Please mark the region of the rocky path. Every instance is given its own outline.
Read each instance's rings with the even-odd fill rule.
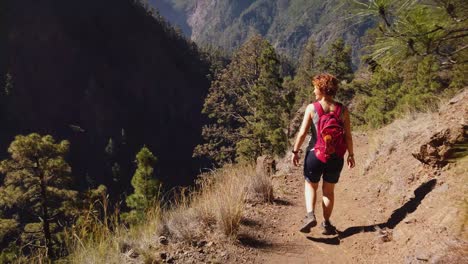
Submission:
[[[250,241],[245,240],[251,247],[256,248],[253,252],[255,263],[358,263],[365,259],[369,260],[366,251],[375,249],[374,244],[382,243],[381,238],[386,235],[377,230],[370,232],[362,232],[366,227],[386,221],[385,210],[374,208],[371,197],[366,197],[365,190],[362,186],[365,179],[359,176],[363,170],[363,164],[367,157],[367,137],[362,134],[355,136],[357,164],[353,170],[345,167],[335,191],[335,204],[332,221],[340,232],[339,235],[325,236],[321,234],[320,224],[323,219],[321,204],[321,190],[317,199],[316,214],[319,224],[308,234],[299,233],[301,221],[305,215],[305,208],[303,194],[304,185],[301,167],[295,168],[289,168],[289,173],[280,174],[274,178],[277,199],[273,205],[259,207],[249,211],[249,218],[257,221],[258,225],[262,225],[262,232],[256,233],[252,227],[248,232]],[[371,262],[385,263],[377,260]]]
[[[386,127],[368,134],[354,133],[356,168],[352,169],[345,168],[335,189],[335,206],[331,220],[338,230],[338,235],[324,237],[319,226],[313,228],[308,235],[298,232],[305,213],[302,167],[292,167],[289,160],[279,161],[279,171],[273,178],[276,199],[274,203],[253,205],[247,209],[240,233],[241,252],[235,256],[242,262],[251,263],[404,263],[412,264],[431,263],[468,263],[468,216],[466,194],[468,190],[468,157],[463,150],[467,148],[468,108],[465,102],[468,95],[467,89],[443,105],[438,113],[421,114],[399,120]],[[454,154],[447,166],[437,168],[429,165],[423,165],[414,153],[438,160],[443,156],[444,146],[453,146],[461,154]],[[319,190],[316,208],[316,214],[319,224],[322,220],[321,195]]]

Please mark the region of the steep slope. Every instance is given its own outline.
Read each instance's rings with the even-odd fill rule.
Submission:
[[[398,120],[379,130],[367,132],[355,132],[353,136],[357,166],[352,170],[345,168],[335,190],[335,206],[332,219],[337,228],[337,234],[329,236],[322,235],[319,226],[313,228],[309,234],[300,233],[299,229],[305,213],[303,194],[304,183],[301,167],[292,167],[289,156],[278,161],[276,174],[270,176],[261,173],[264,163],[260,162],[256,167],[240,164],[227,166],[203,175],[199,182],[203,188],[171,211],[166,212],[160,217],[152,217],[138,228],[109,238],[102,242],[100,250],[92,244],[80,248],[75,263],[261,263],[466,263],[468,247],[466,198],[468,174],[468,123],[468,106],[464,103],[468,98],[468,88],[444,105],[439,112],[412,115]],[[446,160],[448,164],[437,166],[423,164],[414,158],[413,154],[426,160]],[[322,222],[322,211],[320,207],[321,193],[319,189],[316,213],[318,220]],[[234,233],[225,233],[226,228]]]
[[[353,46],[355,62],[357,61],[357,53],[361,46],[359,38],[370,25],[350,26],[350,21],[345,19],[348,11],[346,1],[336,0],[330,1],[308,0],[294,0],[290,1],[280,0],[262,0],[238,1],[216,0],[189,1],[181,0],[164,0],[160,1],[152,0],[150,4],[159,9],[162,15],[167,17],[172,23],[182,25],[188,24],[191,30],[190,36],[196,43],[209,44],[222,47],[228,50],[232,50],[238,47],[253,33],[258,33],[270,40],[278,51],[293,58],[297,58],[306,42],[311,37],[316,40],[317,47],[323,52],[328,43],[339,37],[344,37],[349,44]],[[172,4],[172,9],[168,9],[168,3]],[[175,12],[179,16],[174,16]]]
[[[443,106],[438,113],[420,114],[398,120],[386,127],[372,133],[354,133],[357,167],[352,170],[345,168],[335,192],[336,201],[332,219],[338,230],[338,235],[322,236],[320,227],[313,228],[310,234],[305,235],[297,232],[305,213],[303,197],[303,179],[301,169],[291,167],[289,159],[284,159],[280,165],[281,170],[274,178],[277,203],[269,206],[256,206],[249,210],[247,217],[249,222],[256,223],[255,227],[245,226],[243,232],[248,235],[250,245],[258,249],[244,257],[253,258],[255,263],[448,263],[466,263],[468,246],[466,200],[468,173],[468,160],[466,154],[468,139],[468,109],[465,103],[468,98],[468,89]],[[448,165],[437,167],[424,164],[412,157],[412,153],[419,153],[425,149],[433,149],[424,155],[448,161]],[[321,194],[319,194],[316,212],[320,224],[322,212],[320,205]]]
[[[202,117],[200,112],[209,83],[206,77],[209,67],[200,57],[195,45],[187,41],[131,0],[75,1],[43,0],[45,1],[3,1],[6,8],[2,18],[5,25],[1,38],[6,38],[6,49],[2,51],[2,88],[7,75],[11,77],[8,81],[11,88],[8,93],[3,90],[0,96],[2,101],[0,151],[0,157],[5,157],[7,147],[15,135],[33,132],[48,133],[59,139],[68,139],[72,142],[70,159],[76,183],[82,188],[102,183],[106,184],[115,195],[129,190],[129,180],[134,171],[133,161],[138,150],[146,144],[158,158],[157,173],[167,187],[189,183],[198,169],[191,156],[193,148],[200,140]]]

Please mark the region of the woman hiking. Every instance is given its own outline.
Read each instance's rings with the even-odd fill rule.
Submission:
[[[350,114],[346,107],[339,103],[333,100],[337,91],[339,82],[335,76],[326,73],[322,73],[312,78],[316,102],[312,103],[307,106],[301,126],[292,151],[292,161],[295,166],[299,166],[299,155],[301,151],[301,147],[310,129],[311,137],[306,152],[304,165],[305,189],[305,201],[307,214],[300,231],[306,233],[310,232],[311,228],[317,225],[317,221],[314,213],[319,182],[323,176],[322,190],[323,198],[322,205],[324,221],[322,222],[323,234],[328,235],[336,234],[336,228],[331,224],[330,219],[333,209],[334,203],[334,188],[339,179],[344,163],[344,156],[347,150],[348,154],[346,161],[349,168],[353,168],[355,164],[350,122]]]

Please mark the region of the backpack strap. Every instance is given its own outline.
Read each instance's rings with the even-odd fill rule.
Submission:
[[[336,103],[335,106],[335,115],[336,117],[341,119],[342,110],[343,106],[341,103]]]
[[[320,104],[321,103],[317,101],[313,103],[315,110],[317,112],[319,119],[324,113],[324,111],[322,105]],[[341,103],[336,102],[335,105],[335,110],[334,112],[336,116],[337,117],[341,119],[341,117],[343,106]]]
[[[320,103],[321,102],[316,101],[318,102],[315,102],[313,103],[315,110],[317,112],[319,119],[324,113],[323,109],[322,107]]]

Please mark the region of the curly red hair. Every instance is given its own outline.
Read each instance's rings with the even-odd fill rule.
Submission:
[[[319,91],[323,94],[329,96],[335,96],[338,89],[339,82],[338,79],[334,76],[330,74],[326,73],[322,73],[317,75],[312,78],[312,85],[316,86]]]

